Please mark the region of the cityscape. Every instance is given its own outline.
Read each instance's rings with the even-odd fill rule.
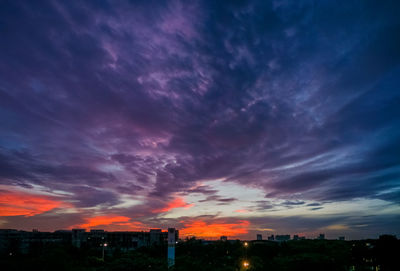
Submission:
[[[85,229],[57,230],[53,232],[41,232],[35,229],[29,232],[15,229],[0,229],[0,250],[2,254],[17,253],[27,253],[32,246],[35,246],[35,243],[45,244],[54,244],[58,243],[64,245],[71,245],[78,248],[83,247],[91,247],[95,248],[106,244],[108,250],[119,249],[125,251],[133,250],[142,247],[148,247],[154,245],[160,245],[167,242],[169,231],[173,235],[173,239],[172,243],[182,241],[193,239],[203,240],[205,242],[214,242],[218,240],[202,239],[196,238],[196,236],[190,236],[180,239],[179,236],[179,231],[174,228],[169,228],[166,232],[159,229],[151,229],[148,231],[107,231],[99,229],[93,229],[87,232]],[[266,240],[271,241],[282,242],[292,240],[306,240],[306,236],[293,235],[293,238],[290,234],[280,235],[269,235],[264,240],[262,234],[257,234],[253,241],[261,241]],[[227,236],[220,236],[219,241],[235,241],[240,239],[231,239]],[[321,233],[315,240],[325,240],[325,234]],[[346,237],[342,236],[337,239],[343,241]]]
[[[92,0],[76,1],[54,0],[1,0],[0,5],[0,271],[145,271],[150,270],[197,271],[298,271],[399,271],[400,197],[400,0],[392,0]]]
[[[0,263],[11,270],[22,270],[26,261],[31,261],[29,265],[32,270],[49,270],[60,269],[75,270],[76,266],[67,266],[61,262],[49,266],[45,269],[41,269],[40,262],[30,259],[31,256],[40,254],[46,258],[50,250],[56,249],[61,250],[64,256],[74,257],[73,253],[83,254],[87,257],[91,256],[96,264],[85,262],[79,263],[81,270],[109,270],[189,270],[203,270],[204,266],[208,265],[215,270],[265,270],[265,266],[262,262],[265,255],[269,262],[269,270],[301,270],[305,269],[314,270],[321,268],[332,270],[396,270],[399,265],[395,259],[395,255],[400,247],[400,241],[394,235],[381,235],[379,239],[353,240],[345,241],[345,237],[341,236],[336,240],[327,240],[322,232],[314,239],[307,239],[303,236],[295,235],[270,235],[264,241],[262,234],[257,234],[255,239],[249,240],[230,239],[226,236],[222,236],[217,240],[211,240],[199,239],[194,236],[183,239],[179,237],[179,229],[169,228],[165,231],[158,229],[151,229],[147,231],[130,232],[126,231],[106,231],[99,229],[94,229],[87,231],[83,229],[59,230],[52,232],[42,232],[35,230],[30,232],[11,229],[0,229]],[[220,258],[222,248],[222,258],[216,263],[196,262],[196,251],[204,249],[208,250],[212,257]],[[124,257],[130,259],[129,263],[119,263],[117,268],[109,267],[108,262],[112,264]],[[146,267],[138,267],[134,260],[138,257],[145,262]],[[285,260],[283,267],[280,261],[283,253]],[[195,258],[190,260],[191,253]],[[289,250],[291,255],[285,255]],[[330,257],[328,263],[325,257]],[[306,257],[313,257],[311,261]],[[268,252],[268,256],[262,253]]]

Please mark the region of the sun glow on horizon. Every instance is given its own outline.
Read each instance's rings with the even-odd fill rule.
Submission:
[[[210,222],[208,223],[204,221],[198,220],[200,221],[195,221],[183,224],[184,226],[180,231],[181,236],[193,236],[207,238],[214,238],[222,236],[235,237],[246,234],[248,233],[248,229],[250,225],[250,222],[245,220],[240,220],[236,223],[228,222],[220,221],[222,222]]]
[[[105,216],[97,216],[88,218],[84,218],[86,223],[70,226],[70,228],[77,228],[92,229],[99,226],[105,227],[107,229],[111,230],[115,229],[124,230],[134,231],[138,230],[142,230],[146,227],[140,222],[135,221],[131,221],[131,217],[122,216],[118,216],[112,215],[108,216],[104,215]]]

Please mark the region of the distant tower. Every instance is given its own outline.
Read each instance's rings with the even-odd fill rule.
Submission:
[[[257,234],[257,240],[260,241],[262,240],[262,235],[261,234]]]
[[[168,268],[174,266],[175,262],[175,252],[176,236],[176,232],[175,228],[168,228]]]

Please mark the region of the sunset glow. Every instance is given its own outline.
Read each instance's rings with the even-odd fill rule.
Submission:
[[[250,225],[249,221],[240,220],[235,223],[223,222],[210,222],[208,223],[204,221],[196,221],[189,223],[185,224],[183,228],[179,231],[182,236],[193,236],[205,238],[217,238],[221,236],[238,237],[247,233],[248,233],[248,229]]]
[[[79,228],[90,229],[95,228],[99,226],[103,227],[104,229],[113,230],[117,229],[122,230],[120,229],[129,230],[142,230],[144,229],[144,225],[142,223],[138,222],[133,222],[132,223],[131,218],[124,216],[98,216],[94,217],[86,218],[86,223],[72,226],[71,228]]]
[[[193,204],[189,204],[185,202],[183,198],[176,198],[170,202],[167,203],[166,206],[159,209],[156,209],[151,212],[156,213],[162,213],[167,212],[173,209],[178,208],[183,208],[187,209],[192,207],[195,205]]]
[[[26,217],[37,215],[54,209],[63,205],[63,202],[52,198],[47,196],[30,194],[19,192],[10,192],[0,191],[0,216],[28,216]]]

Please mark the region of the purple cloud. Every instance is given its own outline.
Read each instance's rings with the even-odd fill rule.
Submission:
[[[309,206],[313,211],[324,210],[324,203],[353,201],[359,199],[383,201],[390,208],[398,207],[400,129],[399,85],[400,41],[398,35],[400,22],[396,13],[399,4],[392,2],[382,6],[371,1],[349,3],[344,7],[328,2],[315,5],[307,1],[288,3],[258,1],[238,3],[209,1],[188,3],[183,1],[109,2],[64,3],[60,1],[45,3],[5,1],[0,10],[0,59],[0,184],[10,189],[23,189],[63,195],[63,200],[74,206],[73,224],[79,224],[97,208],[98,212],[139,218],[144,225],[176,223],[178,218],[164,218],[152,211],[181,196],[214,206],[212,217],[222,208],[243,202],[233,196],[222,196],[220,190],[207,184],[211,180],[220,180],[224,185],[235,184],[262,191],[266,198],[249,199],[256,211]],[[308,232],[337,221],[329,216],[326,223],[299,218]],[[21,227],[25,218],[7,218],[6,226]],[[26,219],[26,225],[46,225],[42,216]],[[381,224],[371,223],[366,235],[385,230]],[[288,230],[292,222],[289,217],[273,224]],[[68,227],[68,220],[54,218],[54,225]],[[247,217],[252,226],[265,223],[257,218]],[[373,215],[381,215],[375,209],[365,208]],[[385,217],[385,221],[396,220],[394,215]]]

